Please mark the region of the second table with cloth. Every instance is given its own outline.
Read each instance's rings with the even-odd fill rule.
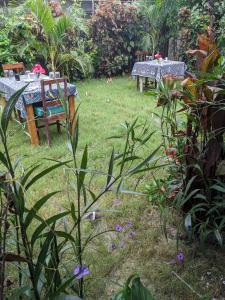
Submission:
[[[143,78],[150,78],[156,80],[156,83],[160,81],[162,77],[169,74],[174,76],[183,77],[187,68],[186,64],[185,63],[181,61],[163,60],[162,61],[156,60],[151,60],[153,61],[136,62],[133,67],[132,72],[132,76],[137,77],[140,81],[140,90],[142,93],[143,89]]]

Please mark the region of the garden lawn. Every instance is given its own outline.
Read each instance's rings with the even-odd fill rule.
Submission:
[[[161,300],[174,299],[198,299],[201,295],[208,299],[222,295],[224,262],[221,262],[222,254],[214,249],[207,248],[204,253],[195,245],[189,246],[180,241],[177,245],[176,236],[176,229],[179,224],[180,220],[176,213],[165,209],[161,215],[151,203],[146,195],[118,194],[111,192],[104,197],[97,208],[103,210],[101,221],[93,223],[86,221],[86,228],[98,231],[114,229],[117,224],[124,226],[124,230],[117,234],[113,233],[102,236],[89,245],[85,259],[91,270],[91,280],[87,282],[88,300],[107,300],[125,281],[131,274],[138,273],[147,287],[151,288],[156,298]],[[160,111],[156,106],[156,99],[139,93],[136,89],[136,82],[128,77],[117,77],[109,84],[105,79],[81,81],[77,83],[79,94],[76,102],[79,107],[79,119],[80,129],[78,155],[81,156],[86,143],[89,150],[89,168],[107,172],[110,155],[113,147],[118,151],[122,149],[121,140],[106,139],[124,132],[122,125],[125,121],[132,123],[137,117],[139,123],[147,122],[151,130],[156,131],[149,144],[143,149],[142,157],[146,156],[161,143],[159,119],[152,113]],[[29,143],[29,138],[25,133],[25,129],[13,122],[10,129],[11,153],[15,158],[23,157],[20,166],[26,168],[38,162],[43,162],[43,169],[51,164],[43,158],[62,160],[70,159],[70,153],[68,149],[65,131],[58,135],[55,128],[51,128],[52,144],[50,148],[46,144],[45,137],[41,135],[41,147],[32,147]],[[60,194],[49,201],[44,210],[41,211],[42,216],[46,218],[68,206],[66,178],[64,170],[60,169],[40,180],[27,196],[28,205],[34,203],[40,197],[49,192],[56,190],[63,190]],[[138,192],[146,193],[146,187],[152,180],[152,172],[143,176]],[[175,264],[174,259],[179,248],[186,254],[184,264]],[[100,190],[105,182],[100,176],[94,180],[95,189]],[[134,189],[135,180],[131,180],[126,186]],[[164,171],[160,171],[154,176],[162,176]],[[166,239],[162,229],[166,229],[168,234]],[[189,285],[185,284],[185,280]]]

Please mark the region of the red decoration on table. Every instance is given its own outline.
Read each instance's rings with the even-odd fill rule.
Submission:
[[[155,58],[158,59],[162,58],[161,54],[158,52],[155,54]]]
[[[32,72],[36,73],[45,74],[46,74],[46,70],[39,64],[34,64],[36,65],[32,67]]]

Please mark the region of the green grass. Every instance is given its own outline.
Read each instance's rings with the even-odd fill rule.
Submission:
[[[107,234],[95,240],[88,248],[86,260],[90,266],[92,274],[91,279],[88,283],[88,299],[106,300],[132,273],[139,273],[147,287],[152,289],[157,299],[199,299],[198,293],[207,296],[203,299],[210,299],[214,296],[220,298],[223,292],[223,279],[224,261],[220,252],[213,249],[206,249],[204,253],[195,245],[189,246],[180,241],[179,246],[185,253],[186,257],[184,265],[170,264],[177,252],[177,244],[174,232],[181,219],[175,213],[169,210],[167,219],[168,235],[168,241],[163,234],[160,225],[160,214],[145,196],[123,195],[117,195],[110,193],[103,198],[98,207],[105,210],[102,220],[94,224],[86,224],[87,229],[99,231],[114,228],[116,224],[125,225],[129,220],[135,224],[133,229],[137,234],[135,238],[131,239],[127,236],[131,229],[119,235]],[[149,144],[143,149],[142,157],[146,156],[161,143],[160,128],[160,121],[151,113],[160,111],[156,106],[156,100],[137,91],[135,83],[131,78],[125,77],[123,78],[114,78],[112,83],[107,83],[105,79],[77,82],[79,97],[75,103],[79,104],[80,132],[78,153],[79,157],[87,143],[89,151],[89,168],[107,171],[109,158],[113,147],[117,151],[121,149],[121,140],[112,140],[106,138],[122,133],[122,125],[125,121],[132,123],[137,117],[140,123],[147,122],[152,131],[156,131]],[[43,158],[50,158],[63,160],[71,158],[68,150],[65,132],[60,135],[56,134],[56,128],[51,128],[52,145],[49,149],[46,144],[45,137],[41,135],[41,147],[32,147],[29,143],[29,138],[18,125],[12,122],[10,130],[11,139],[11,153],[15,158],[23,156],[21,166],[26,168],[41,161],[44,169],[50,163]],[[38,182],[35,187],[27,196],[28,206],[35,202],[41,195],[56,190],[63,190],[60,194],[52,199],[41,213],[43,217],[48,217],[68,205],[66,179],[63,170],[58,170]],[[151,173],[144,175],[139,189],[143,192],[151,179]],[[94,189],[101,189],[104,182],[102,177],[98,176],[94,183]],[[124,248],[119,248],[111,252],[108,247],[114,242],[118,247],[122,241],[126,242]],[[173,271],[179,274],[196,292],[188,287],[172,273]],[[122,201],[118,206],[114,201],[117,197]],[[131,180],[127,185],[131,188],[135,180]]]

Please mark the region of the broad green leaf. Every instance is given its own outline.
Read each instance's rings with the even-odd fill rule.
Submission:
[[[134,278],[132,282],[131,291],[131,295],[130,300],[154,300],[154,298],[148,289],[144,287],[140,280],[139,276],[138,278]]]

